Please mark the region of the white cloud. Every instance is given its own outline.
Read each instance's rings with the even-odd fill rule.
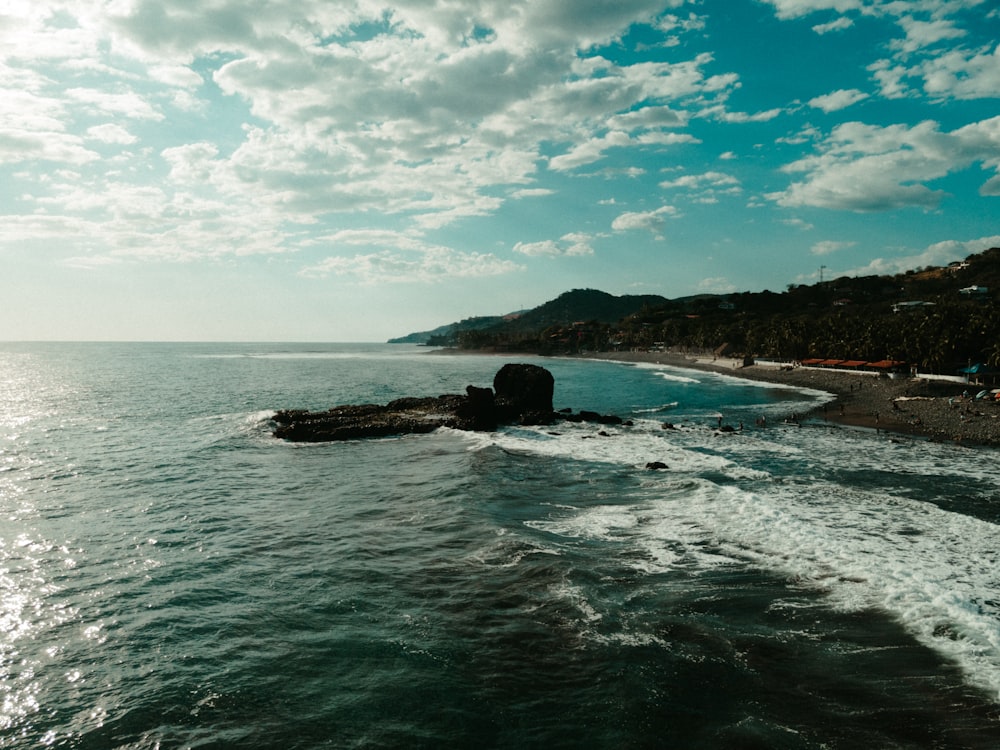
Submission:
[[[861,0],[762,0],[774,7],[778,17],[782,19],[790,19],[802,17],[817,11],[828,10],[834,10],[842,13],[863,8]]]
[[[999,174],[986,181],[980,188],[980,195],[994,197],[1000,196],[1000,174]]]
[[[937,19],[929,21],[922,21],[909,16],[903,16],[897,20],[906,35],[905,39],[891,42],[891,47],[905,54],[910,54],[924,48],[932,46],[943,40],[965,37],[966,32],[956,27],[953,21],[948,19]]]
[[[430,283],[453,279],[495,276],[523,270],[521,266],[509,261],[504,261],[491,254],[466,253],[443,247],[429,246],[415,254],[406,254],[392,250],[383,250],[371,253],[348,256],[331,256],[316,264],[302,269],[301,276],[323,278],[331,275],[352,277],[362,284],[371,285],[386,283]]]
[[[619,232],[639,230],[649,231],[658,239],[662,239],[662,231],[665,225],[665,218],[675,216],[678,212],[672,205],[665,205],[660,208],[650,212],[627,212],[616,217],[612,223],[612,229]]]
[[[739,180],[734,176],[720,172],[710,171],[705,173],[694,175],[685,175],[673,180],[664,181],[659,183],[661,187],[666,189],[677,188],[699,188],[707,186],[716,187],[722,187],[726,188],[739,185]]]
[[[842,16],[828,23],[814,25],[812,29],[814,32],[821,35],[835,31],[839,31],[847,29],[854,25],[854,21],[846,16]]]
[[[703,279],[697,284],[697,290],[702,293],[713,294],[731,294],[737,292],[737,287],[725,277],[712,277]]]
[[[513,248],[514,252],[529,256],[582,256],[593,255],[594,251],[591,243],[593,238],[589,234],[579,233],[570,233],[561,237],[559,241],[548,240],[531,243],[517,242]]]
[[[811,253],[815,255],[826,255],[855,246],[858,243],[851,241],[832,241],[828,240],[815,243],[811,248]]]
[[[519,242],[514,245],[513,250],[514,252],[530,256],[558,256],[563,254],[562,248],[554,240],[545,240],[543,241],[528,243]]]
[[[789,219],[782,219],[781,223],[804,231],[808,231],[813,229],[815,225],[798,218],[793,218]]]
[[[920,91],[935,100],[967,100],[995,98],[1000,87],[1000,45],[969,50],[964,48],[950,49],[909,64],[900,63],[885,59],[877,61],[868,67],[878,85],[882,96],[892,99],[916,96]]]
[[[718,202],[721,195],[736,195],[742,192],[739,180],[730,174],[714,171],[694,175],[686,175],[670,180],[660,182],[659,186],[664,189],[684,189],[689,191],[689,197],[696,202],[704,204],[713,204]]]
[[[366,285],[385,283],[435,283],[449,280],[497,276],[523,271],[524,267],[511,261],[503,260],[490,253],[464,252],[448,247],[428,242],[418,235],[388,230],[344,230],[308,242],[313,246],[346,251],[326,258],[301,270],[300,275],[313,278],[324,278],[330,276],[350,277]],[[371,248],[370,252],[349,253],[349,248]]]
[[[931,266],[944,266],[951,262],[964,259],[972,254],[979,253],[987,249],[1000,246],[1000,234],[967,241],[951,240],[939,242],[931,245],[919,253],[891,258],[877,258],[864,266],[849,270],[844,274],[852,276],[881,275],[891,275],[903,273],[910,270]]]
[[[923,89],[926,94],[937,99],[968,99],[995,98],[1000,90],[1000,45],[996,45],[992,51],[988,48],[972,51],[961,49],[950,50],[923,62],[916,71],[923,80]]]
[[[87,136],[92,139],[105,143],[127,145],[137,142],[138,138],[119,125],[112,123],[107,123],[102,125],[90,127],[87,131]]]
[[[810,106],[820,109],[827,113],[841,110],[867,98],[869,95],[857,89],[841,89],[828,94],[815,97],[808,102]]]
[[[112,115],[141,120],[164,120],[164,115],[153,107],[150,103],[134,92],[109,92],[91,88],[70,88],[63,93],[71,105],[78,105],[83,111],[97,115]]]
[[[650,24],[657,34],[699,31],[705,20],[691,13],[664,14],[685,5],[685,0],[626,0],[582,6],[572,1],[485,0],[474,4],[398,0],[390,8],[367,0],[257,3],[141,0],[95,4],[54,2],[46,6],[24,3],[5,8],[0,41],[0,164],[44,160],[74,166],[93,165],[80,187],[108,198],[88,201],[77,191],[51,189],[38,174],[26,191],[54,213],[86,212],[93,221],[114,219],[126,204],[138,211],[134,242],[150,241],[151,257],[206,257],[212,253],[189,246],[196,235],[182,218],[222,204],[273,244],[273,253],[295,248],[302,227],[322,224],[338,213],[403,216],[416,228],[434,229],[462,219],[494,213],[508,200],[537,198],[553,191],[536,185],[540,166],[563,172],[601,160],[613,149],[646,150],[699,141],[685,131],[693,112],[725,96],[739,82],[735,73],[706,74],[715,61],[708,52],[674,62],[617,63],[599,56],[593,46],[617,42],[635,24]],[[137,210],[140,183],[156,179],[164,164],[169,168],[168,188]],[[97,168],[99,144],[136,147]],[[108,223],[108,253],[129,251],[119,227]],[[235,248],[227,239],[213,243],[207,234],[198,238],[225,253]],[[181,244],[172,255],[166,246],[172,237]],[[126,203],[126,187],[129,178],[136,183]],[[623,166],[626,173],[641,174],[641,167]]]
[[[555,194],[554,190],[546,188],[524,188],[512,192],[511,197],[515,199],[542,197]]]
[[[925,184],[979,161],[991,168],[1000,167],[1000,116],[968,125],[951,132],[941,132],[937,122],[927,121],[913,126],[897,125],[882,127],[850,122],[837,126],[821,146],[819,154],[801,159],[784,167],[785,172],[806,174],[805,179],[793,183],[787,190],[768,194],[768,198],[788,207],[808,206],[859,211],[880,211],[906,207],[934,208],[938,205],[945,193],[930,188]]]
[[[193,186],[210,182],[221,166],[217,161],[218,149],[213,143],[201,142],[178,147],[165,149],[161,155],[171,168],[169,176],[171,180],[181,184]]]
[[[767,122],[781,115],[785,110],[781,108],[774,108],[754,113],[748,113],[728,110],[723,104],[717,104],[705,108],[699,113],[699,117],[709,117],[727,123],[752,123]]]
[[[571,170],[583,165],[591,163],[600,159],[606,150],[615,147],[624,147],[632,144],[632,139],[626,134],[620,131],[613,131],[601,137],[591,139],[574,147],[570,152],[552,158],[549,162],[549,167],[557,171]]]

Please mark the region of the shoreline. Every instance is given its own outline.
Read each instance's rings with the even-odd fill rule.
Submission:
[[[763,364],[743,366],[741,361],[728,358],[715,358],[710,354],[700,357],[672,352],[631,352],[596,352],[571,356],[612,361],[654,364],[715,373],[744,379],[823,391],[831,394],[832,399],[805,415],[807,419],[848,427],[928,439],[937,442],[950,442],[960,445],[994,447],[1000,446],[1000,403],[993,401],[976,401],[962,393],[973,394],[983,389],[973,385],[916,377],[890,378],[873,373],[850,372],[798,366],[789,368]]]

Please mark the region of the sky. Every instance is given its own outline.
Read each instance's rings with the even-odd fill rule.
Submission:
[[[6,0],[0,3],[0,340],[379,341],[470,317],[534,307],[574,288],[666,296],[784,289],[844,275],[887,274],[946,263],[1000,244],[1000,8],[999,0],[167,0]]]

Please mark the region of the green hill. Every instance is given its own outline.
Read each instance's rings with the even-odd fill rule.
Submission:
[[[925,371],[948,372],[980,361],[1000,369],[1000,248],[993,248],[946,267],[933,267],[895,275],[838,278],[811,285],[789,285],[785,292],[746,292],[728,295],[702,295],[672,300],[652,295],[618,297],[592,289],[570,291],[534,309],[498,318],[474,318],[444,327],[445,331],[424,341],[470,349],[506,350],[556,354],[587,350],[670,348],[716,349],[722,345],[735,354],[793,360],[814,357],[872,361],[889,359],[916,365]]]

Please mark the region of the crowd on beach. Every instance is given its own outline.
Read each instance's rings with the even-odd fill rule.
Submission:
[[[917,376],[888,377],[878,374],[789,365],[779,366],[764,363],[746,364],[741,360],[668,352],[603,352],[592,356],[621,361],[645,362],[712,371],[749,379],[809,388],[830,393],[832,398],[808,416],[843,425],[866,428],[881,432],[917,435],[940,441],[952,441],[966,445],[1000,446],[1000,405],[991,392],[987,398],[976,398],[984,389],[979,385]]]

